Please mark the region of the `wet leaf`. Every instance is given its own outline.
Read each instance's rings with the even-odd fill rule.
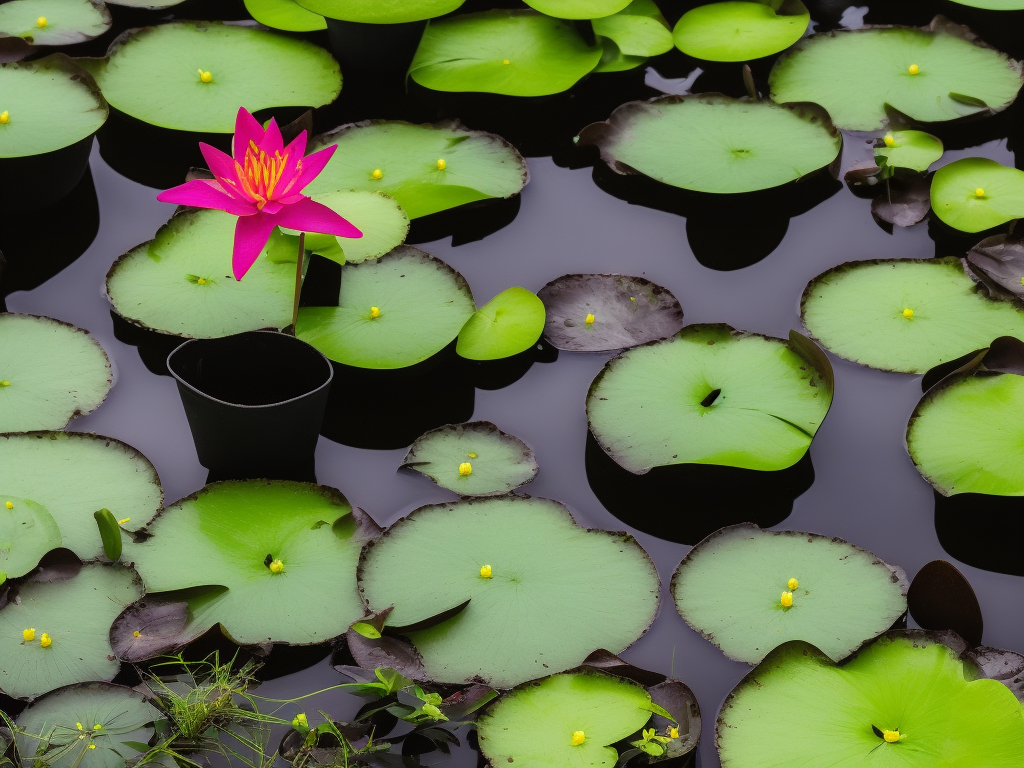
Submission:
[[[305,9],[295,0],[245,0],[245,8],[255,20],[268,27],[294,32],[309,32],[326,29],[327,25],[323,16]]]
[[[300,6],[327,17],[346,21],[375,24],[397,24],[423,20],[447,14],[459,8],[466,0],[296,0]]]
[[[873,199],[871,208],[872,214],[876,220],[902,227],[913,226],[926,218],[931,207],[929,180],[919,176],[906,179],[890,178],[879,195]]]
[[[167,597],[150,595],[130,606],[116,619],[111,628],[110,637],[114,655],[123,661],[136,663],[176,651],[201,635],[202,628],[189,627],[188,604],[182,595]]]
[[[672,34],[665,19],[654,0],[633,0],[626,7],[611,15],[593,19],[592,24],[595,35],[613,42],[615,47],[623,56],[633,58],[643,58],[660,55],[670,50],[673,45]]]
[[[1000,234],[982,240],[969,251],[966,257],[966,267],[970,275],[979,279],[993,294],[1017,297],[1024,297],[1024,238],[1011,234]]]
[[[681,17],[674,30],[675,45],[684,53],[695,58],[719,62],[744,62],[778,53],[793,45],[804,35],[811,17],[801,0],[755,0],[747,2],[713,2],[690,9]]]
[[[969,582],[955,566],[944,560],[935,560],[924,565],[913,579],[907,597],[910,613],[919,626],[927,630],[952,630],[962,637],[971,647],[981,645],[983,630],[983,619],[981,609],[974,591]]]
[[[955,229],[971,233],[980,232],[1024,216],[1024,172],[986,158],[966,158],[942,167],[934,175],[931,187],[931,204],[938,218]]]
[[[927,171],[932,164],[940,159],[944,149],[942,141],[936,137],[922,131],[912,130],[902,130],[900,131],[891,131],[884,137],[875,142],[874,157],[879,164],[892,168],[904,168],[922,173]]]
[[[1007,686],[1024,705],[1024,655],[1012,651],[1002,650],[981,645],[966,652],[966,657],[976,664],[984,678],[995,680]]]
[[[112,22],[110,11],[102,0],[63,0],[56,4],[50,0],[11,0],[0,5],[0,37],[7,36],[19,37],[36,46],[62,46],[84,42],[100,36],[110,29]],[[41,27],[38,22],[41,17],[46,20]]]
[[[61,546],[62,538],[58,525],[47,509],[34,501],[15,497],[4,491],[0,491],[0,569],[5,579],[20,577],[30,572],[48,552]],[[6,508],[9,503],[11,508]]]
[[[545,306],[536,294],[517,286],[502,291],[474,313],[459,332],[456,352],[463,358],[479,361],[504,359],[528,350],[538,342],[545,325]]]
[[[566,19],[593,19],[606,18],[613,14],[621,12],[630,4],[630,0],[525,0],[527,5],[548,16]]]

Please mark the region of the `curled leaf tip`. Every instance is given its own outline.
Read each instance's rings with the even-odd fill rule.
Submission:
[[[437,160],[437,168],[440,170],[445,170],[447,166],[446,167],[446,163],[445,159],[442,158]]]
[[[371,175],[373,179],[378,180],[383,179],[383,174],[382,170],[378,168],[373,171]]]
[[[799,582],[797,578],[790,578],[788,581],[788,589],[791,591],[798,589],[799,585]]]
[[[206,83],[210,83],[214,80],[211,71],[205,71],[200,68],[198,71],[200,78],[201,82]]]
[[[902,312],[902,316],[907,319],[911,319],[914,315],[914,310],[910,308],[905,308]]]
[[[469,476],[472,472],[472,466],[470,462],[464,462],[460,464],[458,470],[460,476]]]
[[[9,111],[5,110],[0,113],[0,124],[5,124],[9,123],[10,118]]]
[[[48,24],[48,20],[46,16],[41,16],[37,18],[36,23],[37,27],[41,29],[46,27]]]
[[[279,559],[274,559],[269,563],[268,567],[272,574],[279,574],[284,571],[284,567],[283,562]]]
[[[793,593],[790,591],[784,591],[781,596],[780,602],[783,607],[788,608],[793,606]]]
[[[898,742],[903,739],[903,735],[897,730],[883,730],[883,738],[886,743],[894,743]]]
[[[28,642],[35,640],[35,628],[28,628],[23,631],[23,641]]]
[[[40,644],[42,648],[49,648],[52,644],[52,640],[48,633],[43,633],[40,640]]]
[[[915,75],[919,74],[920,70],[919,66],[916,64],[911,64],[908,68],[908,74]]]
[[[595,315],[592,313],[588,313],[585,318],[585,323],[588,325],[592,325],[595,321]]]
[[[985,191],[984,189],[979,187],[978,189],[977,187],[974,193],[976,198],[981,198],[985,197]]]
[[[585,740],[585,732],[581,730],[573,731],[571,742],[572,746],[578,746],[583,744]]]
[[[489,579],[492,578],[493,574],[491,565],[485,563],[480,569],[480,577]]]
[[[373,305],[370,309],[370,315],[371,319],[376,319],[380,317],[381,313],[379,307]]]
[[[884,141],[886,147],[892,148],[896,146],[896,143],[892,133],[885,134]]]

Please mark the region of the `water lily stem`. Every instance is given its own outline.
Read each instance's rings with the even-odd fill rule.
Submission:
[[[305,233],[301,232],[299,236],[295,286],[291,330],[293,335],[297,335],[297,321],[302,283],[304,256],[304,245]]]

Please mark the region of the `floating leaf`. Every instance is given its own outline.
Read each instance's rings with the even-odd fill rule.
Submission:
[[[276,642],[299,644],[319,643],[343,634],[363,613],[355,587],[356,564],[363,541],[347,500],[335,489],[295,482],[255,481],[215,483],[165,509],[147,529],[152,538],[125,548],[124,560],[133,559],[151,594],[215,585],[221,588],[188,596],[189,624],[184,631],[198,634],[217,624],[237,644]]]
[[[814,338],[834,354],[869,367],[907,373],[919,373],[987,345],[995,336],[1012,335],[1024,339],[1024,312],[1012,304],[988,298],[963,271],[958,258],[948,257],[933,259],[897,259],[848,262],[819,275],[808,284],[802,297],[802,320]]]
[[[969,251],[966,258],[965,270],[996,296],[1024,297],[1024,240],[1018,235],[999,234],[982,240]]]
[[[0,690],[15,698],[33,698],[61,686],[88,681],[110,681],[121,667],[112,654],[108,635],[112,622],[125,607],[142,596],[143,587],[134,570],[117,565],[87,564],[65,578],[51,578],[43,573],[23,583],[0,610]],[[31,642],[22,638],[25,628],[33,628],[36,634]],[[42,645],[44,632],[52,642],[47,648]]]
[[[133,324],[162,333],[189,338],[215,338],[268,327],[283,328],[291,323],[295,275],[294,256],[290,265],[259,257],[242,282],[231,277],[231,258],[236,217],[216,210],[185,210],[159,229],[154,239],[131,250],[116,261],[107,274],[106,285],[107,297],[117,313]]]
[[[737,193],[767,189],[793,181],[832,163],[839,153],[843,140],[822,112],[810,106],[784,107],[765,101],[750,102],[716,94],[684,96],[667,96],[648,101],[633,101],[617,108],[607,121],[587,126],[576,139],[579,144],[597,146],[604,161],[619,174],[639,173],[670,185],[700,192]]]
[[[545,308],[543,303],[535,294],[521,287],[512,287],[500,293],[473,314],[459,332],[456,350],[461,357],[472,360],[496,360],[510,357],[525,351],[537,343],[545,326]]]
[[[323,16],[305,9],[295,0],[245,0],[245,7],[255,20],[268,27],[295,32],[309,32],[326,29],[327,25]]]
[[[6,491],[0,491],[0,572],[7,578],[17,578],[33,570],[46,553],[61,546],[61,534],[56,522],[45,507],[31,500],[13,497]]]
[[[614,14],[600,18],[594,18],[592,24],[595,35],[614,42],[616,49],[626,56],[647,58],[665,53],[673,47],[672,34],[665,19],[654,0],[633,0],[626,7]]]
[[[447,14],[459,8],[466,0],[295,0],[303,7],[323,16],[345,21],[375,24],[397,24],[424,20]]]
[[[1021,64],[979,42],[967,29],[938,19],[927,28],[891,27],[846,30],[817,34],[800,42],[777,61],[770,75],[771,98],[778,103],[813,101],[826,109],[837,127],[853,130],[874,131],[888,124],[887,106],[919,122],[940,122],[974,114],[1000,111],[1014,101],[1022,83]],[[971,96],[972,102],[952,97],[954,93]]]
[[[184,600],[191,594],[186,590],[166,598],[160,595],[149,595],[128,607],[114,622],[109,633],[114,654],[117,658],[130,663],[136,663],[176,651],[203,634],[204,629],[189,622],[189,604]],[[216,587],[213,592],[222,590]]]
[[[746,2],[730,0],[726,2],[715,2],[689,9],[680,19],[673,32],[675,44],[682,52],[695,58],[721,62],[741,62],[768,56],[784,50],[800,40],[807,29],[811,14],[800,0],[757,0]]]
[[[714,464],[761,470],[780,470],[795,464],[807,451],[813,437],[829,409],[833,393],[832,373],[827,363],[805,357],[804,345],[746,332],[737,331],[725,325],[691,325],[670,339],[631,349],[611,360],[592,383],[587,398],[587,413],[592,433],[607,454],[628,471],[643,475],[656,466],[687,463]]]
[[[578,19],[582,20],[604,18],[620,12],[630,4],[630,0],[524,0],[528,6],[548,16],[565,19]]]
[[[876,144],[874,155],[876,162],[880,165],[896,168],[904,168],[923,173],[927,171],[930,165],[941,158],[944,148],[941,140],[923,131],[911,130],[890,132]]]
[[[37,46],[59,46],[79,43],[96,38],[110,29],[112,21],[110,12],[102,0],[61,0],[57,2],[50,0],[11,0],[0,5],[0,37],[6,36],[19,37]]]
[[[232,134],[240,103],[252,112],[273,107],[319,107],[333,102],[341,91],[341,76],[337,62],[323,49],[313,43],[257,28],[217,22],[174,21],[156,26],[128,31],[112,44],[105,59],[82,61],[94,75],[108,102],[122,112],[147,123],[169,129]],[[202,82],[198,69],[212,73],[212,82]]]
[[[297,335],[334,361],[361,368],[388,369],[407,367],[431,357],[452,342],[475,309],[471,292],[463,277],[445,263],[415,248],[403,246],[379,260],[343,267],[339,307],[302,307],[299,312]]]
[[[394,626],[411,625],[471,600],[458,615],[430,629],[409,634],[431,679],[454,683],[475,680],[496,687],[507,687],[579,665],[596,647],[617,653],[641,636],[657,613],[659,582],[653,563],[632,537],[605,531],[589,531],[578,527],[562,504],[547,499],[506,496],[424,506],[390,528],[380,540],[365,549],[360,569],[360,590],[371,608],[395,605],[388,623]],[[486,578],[480,570],[489,564],[491,576]]]
[[[410,78],[423,87],[438,91],[459,92],[482,92],[514,96],[546,96],[568,90],[596,67],[602,56],[602,46],[588,44],[570,23],[528,10],[494,10],[457,16],[430,22],[409,69]],[[622,0],[615,0],[620,9],[628,4]]]
[[[895,178],[887,178],[885,189],[872,200],[871,211],[876,220],[903,227],[913,226],[926,218],[931,208],[929,186],[929,181],[923,177],[918,176],[905,179]]]
[[[907,583],[904,576],[867,551],[840,539],[792,531],[764,531],[748,522],[719,530],[693,548],[679,566],[671,583],[677,609],[689,625],[733,659],[757,665],[774,647],[795,639],[815,645],[835,662],[846,658],[864,642],[888,630],[907,610]],[[780,601],[783,593],[791,593],[792,603],[787,609]]]
[[[683,310],[676,298],[666,289],[643,278],[608,274],[573,274],[560,277],[547,284],[538,293],[546,308],[545,338],[556,348],[569,351],[596,352],[619,350],[674,335],[683,328]],[[589,315],[594,315],[593,323],[586,322]]]
[[[936,560],[926,564],[914,577],[907,595],[910,614],[920,627],[927,630],[953,630],[972,647],[981,645],[983,633],[983,618],[977,598],[969,582],[955,566],[944,560]]]
[[[306,193],[319,198],[322,193],[339,190],[379,191],[393,197],[412,219],[490,198],[508,198],[519,193],[530,178],[525,160],[508,142],[493,134],[469,130],[455,121],[422,126],[398,121],[366,121],[347,125],[311,140],[310,152],[337,144],[338,149],[324,170],[306,189]]]
[[[940,168],[933,177],[931,189],[931,205],[939,219],[956,229],[973,234],[1024,216],[1024,171],[1004,166],[987,158],[965,158]]]
[[[55,319],[33,315],[8,313],[0,315],[0,432],[22,432],[45,429],[62,429],[75,418],[92,412],[102,404],[112,384],[112,372],[109,360],[99,343],[86,331]]]
[[[961,5],[977,8],[1000,11],[1005,11],[1020,10],[1024,9],[1024,0],[953,0],[951,1]]]
[[[1019,765],[1024,749],[1024,724],[1019,703],[1003,685],[991,680],[967,681],[958,650],[945,646],[937,636],[919,633],[890,633],[869,645],[841,667],[811,646],[793,641],[775,650],[735,688],[723,706],[716,733],[723,768],[757,765],[766,768],[790,768],[795,765],[902,766],[906,768],[971,765],[983,755],[985,768],[1012,768]],[[893,731],[894,743],[887,742],[882,734]]]
[[[966,651],[965,657],[971,660],[979,669],[981,677],[998,681],[1010,689],[1021,703],[1024,704],[1024,655],[1014,652],[983,646]]]
[[[47,509],[59,527],[63,541],[62,545],[84,560],[98,558],[104,551],[93,513],[100,508],[108,508],[126,531],[137,531],[154,517],[163,500],[162,490],[155,470],[148,460],[135,449],[115,439],[92,434],[69,432],[0,435],[0,488],[4,492],[35,499]]]
[[[413,443],[400,468],[416,471],[426,476],[440,486],[465,496],[489,496],[508,492],[533,480],[539,470],[537,460],[531,448],[518,438],[502,431],[491,422],[479,421],[462,424],[448,425],[429,431]],[[464,474],[459,468],[464,464],[469,464],[471,471]]]

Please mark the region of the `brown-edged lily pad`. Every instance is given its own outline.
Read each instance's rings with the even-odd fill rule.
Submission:
[[[953,630],[972,646],[980,645],[983,632],[983,619],[981,609],[974,591],[969,582],[955,566],[944,560],[935,560],[922,567],[911,583],[907,598],[910,614],[920,627],[927,630]]]
[[[908,227],[923,221],[930,210],[930,183],[924,176],[912,176],[907,178],[891,178],[878,196],[873,199],[871,208],[872,214],[877,221],[902,227]]]
[[[1014,234],[999,234],[982,240],[969,251],[964,262],[965,269],[969,275],[987,288],[991,294],[1020,298],[1024,297],[1024,238]]]

